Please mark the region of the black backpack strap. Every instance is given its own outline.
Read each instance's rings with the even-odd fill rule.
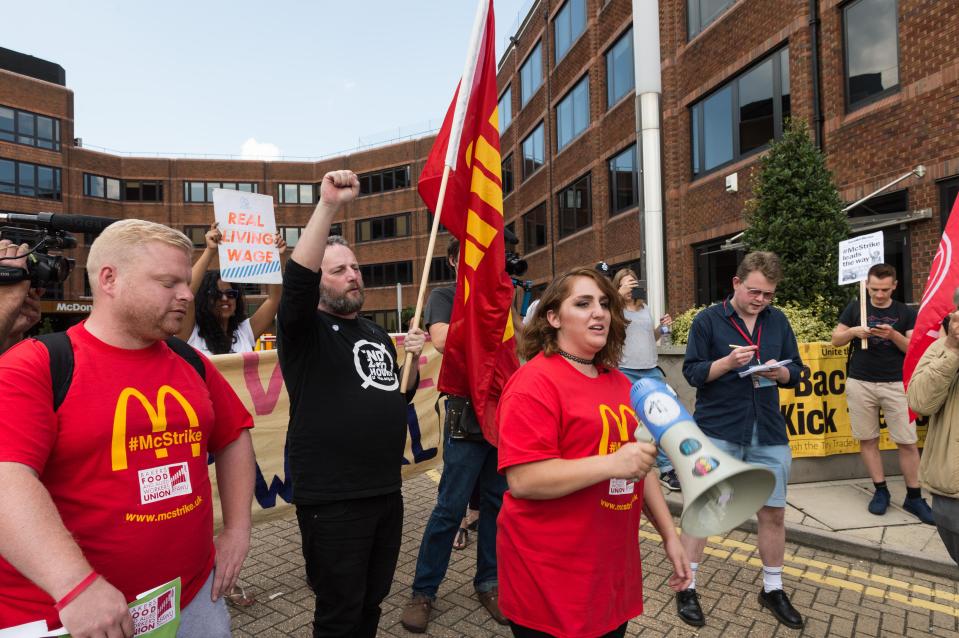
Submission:
[[[165,342],[172,351],[186,361],[198,374],[205,382],[205,365],[201,354],[186,342],[176,337],[169,337]]]
[[[53,408],[56,412],[64,400],[71,385],[74,367],[74,355],[70,339],[66,332],[56,332],[37,336],[36,339],[46,347],[49,352],[51,380],[52,378]]]
[[[53,410],[57,411],[65,399],[71,385],[74,367],[74,356],[71,341],[66,332],[57,332],[37,336],[36,339],[46,347],[49,353],[53,400]],[[165,341],[171,350],[187,362],[205,382],[205,366],[201,355],[184,341],[176,337],[170,337]]]

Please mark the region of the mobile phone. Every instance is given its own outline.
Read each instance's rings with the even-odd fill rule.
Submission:
[[[637,286],[631,289],[631,297],[633,301],[639,300],[645,298],[645,291],[641,288]]]

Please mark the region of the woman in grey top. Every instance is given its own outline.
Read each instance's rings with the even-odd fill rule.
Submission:
[[[658,358],[657,345],[663,335],[663,328],[672,325],[672,319],[668,314],[661,316],[658,325],[654,325],[650,310],[643,297],[636,273],[627,267],[618,271],[613,278],[613,284],[625,301],[624,313],[628,322],[626,338],[619,369],[633,382],[643,377],[651,377],[666,382],[664,373],[657,365]],[[672,491],[678,491],[681,487],[670,460],[660,451],[657,460],[661,485]]]

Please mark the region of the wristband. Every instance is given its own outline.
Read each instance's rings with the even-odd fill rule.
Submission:
[[[92,584],[99,576],[95,571],[91,571],[91,573],[87,576],[61,599],[55,603],[54,608],[59,612],[69,604]]]

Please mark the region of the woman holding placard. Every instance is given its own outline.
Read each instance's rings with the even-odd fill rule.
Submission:
[[[195,297],[193,306],[189,306],[178,336],[207,355],[254,351],[256,341],[272,324],[278,310],[282,288],[281,284],[267,284],[267,298],[250,318],[246,318],[246,307],[242,289],[236,284],[222,281],[219,270],[207,270],[223,237],[215,222],[205,235],[206,248],[192,268],[191,290]],[[286,243],[278,232],[274,240],[280,255],[286,250]]]

